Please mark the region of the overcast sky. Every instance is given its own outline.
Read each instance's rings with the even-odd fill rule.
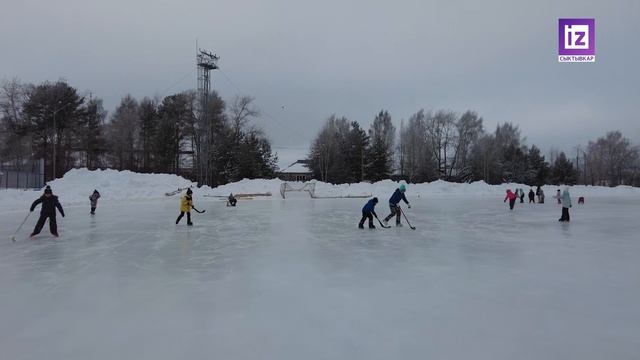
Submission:
[[[636,143],[640,143],[640,69],[640,0],[436,1],[365,1],[327,0],[310,2],[298,0],[245,1],[83,0],[0,0],[0,78],[36,83],[63,78],[80,90],[102,98],[110,114],[125,93],[138,97],[165,95],[196,87],[195,43],[220,55],[221,72],[214,72],[212,85],[226,101],[239,93],[252,95],[265,115],[257,121],[277,146],[294,147],[307,146],[329,114],[343,115],[368,127],[376,113],[383,108],[390,112],[396,125],[420,109],[476,110],[485,120],[485,126],[492,132],[497,123],[509,121],[519,125],[529,144],[568,150],[617,128]],[[592,17],[596,19],[596,64],[557,63],[557,22],[560,17]]]

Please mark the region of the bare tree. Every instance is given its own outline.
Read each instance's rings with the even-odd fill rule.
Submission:
[[[121,101],[114,113],[108,126],[108,139],[111,151],[118,169],[122,169],[135,170],[136,164],[135,158],[136,142],[139,131],[139,106],[137,101],[130,95],[126,95]]]
[[[24,162],[30,155],[31,150],[30,148],[31,138],[29,133],[25,129],[24,117],[22,111],[24,103],[27,101],[29,94],[29,86],[22,84],[17,78],[3,81],[0,90],[0,155],[2,159],[12,161],[16,167],[20,168]]]
[[[242,130],[250,119],[260,116],[260,112],[254,105],[253,107],[254,98],[250,96],[245,95],[243,96],[236,96],[228,110],[229,116],[234,132],[234,137],[238,143],[241,139],[239,138]]]

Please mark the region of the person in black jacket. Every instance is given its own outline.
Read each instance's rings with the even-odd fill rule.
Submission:
[[[56,207],[63,217],[65,216],[63,209],[58,200],[58,196],[53,195],[50,186],[47,186],[44,191],[44,195],[34,201],[29,211],[33,212],[35,208],[38,204],[42,204],[41,209],[40,216],[34,229],[31,235],[33,237],[41,232],[45,222],[48,217],[49,221],[50,232],[53,236],[58,237],[56,217]]]

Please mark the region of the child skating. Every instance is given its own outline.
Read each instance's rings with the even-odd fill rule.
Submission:
[[[359,223],[358,227],[363,230],[365,220],[368,219],[369,227],[371,229],[375,229],[375,225],[373,223],[373,215],[377,218],[377,214],[375,212],[375,206],[378,202],[378,198],[374,196],[374,198],[368,201],[362,209],[362,217]]]
[[[49,219],[49,225],[51,234],[55,237],[58,237],[56,214],[56,207],[63,218],[65,215],[62,207],[58,200],[57,196],[53,195],[50,186],[46,186],[43,196],[34,201],[29,211],[33,212],[35,208],[38,204],[42,204],[41,209],[40,216],[33,231],[30,236],[33,237],[40,233],[47,219]]]
[[[532,188],[530,188],[530,190],[528,194],[529,202],[530,203],[535,203],[535,194]]]
[[[518,196],[509,189],[507,189],[506,192],[506,196],[503,202],[505,202],[508,200],[509,200],[509,204],[510,210],[513,210],[514,208],[515,203]]]
[[[100,193],[96,190],[94,190],[94,191],[90,197],[89,198],[91,206],[91,209],[90,214],[93,215],[95,214],[95,211],[97,207],[97,202],[100,197]]]
[[[396,226],[402,226],[400,222],[401,210],[398,204],[401,200],[405,202],[410,209],[411,207],[405,196],[406,187],[403,183],[395,191],[389,200],[389,205],[391,213],[387,216],[384,220],[385,225],[388,225],[388,221],[394,216],[396,216]]]
[[[176,224],[178,224],[183,217],[186,212],[187,218],[187,225],[192,227],[193,223],[191,221],[191,213],[190,211],[193,207],[192,190],[188,189],[185,196],[184,195],[181,199],[180,213],[177,219],[176,220]]]

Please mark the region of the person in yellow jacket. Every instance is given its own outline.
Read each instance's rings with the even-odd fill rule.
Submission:
[[[186,195],[181,198],[180,207],[180,214],[176,220],[176,224],[178,224],[186,212],[187,216],[187,225],[192,227],[193,223],[191,221],[191,210],[193,207],[192,190],[188,189],[186,193]]]

